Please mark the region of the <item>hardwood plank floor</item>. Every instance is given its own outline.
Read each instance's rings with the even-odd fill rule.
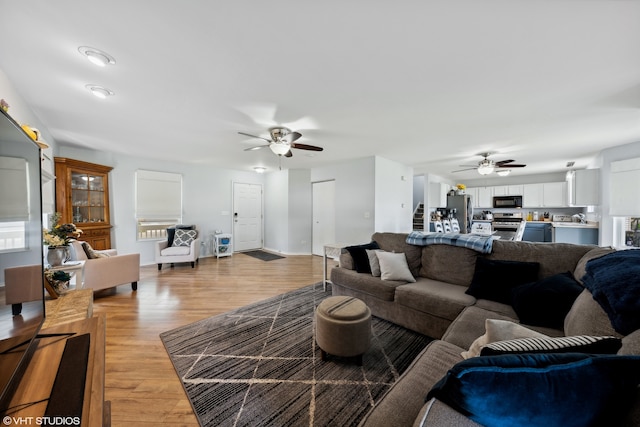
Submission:
[[[199,426],[159,336],[162,332],[276,295],[321,281],[323,276],[322,256],[288,256],[283,259],[266,262],[239,253],[226,258],[202,258],[194,270],[188,263],[178,264],[172,269],[166,264],[160,272],[156,265],[141,267],[141,277],[137,292],[133,292],[127,284],[94,295],[94,313],[104,313],[107,319],[106,348],[106,399],[111,401],[112,427],[149,426]]]

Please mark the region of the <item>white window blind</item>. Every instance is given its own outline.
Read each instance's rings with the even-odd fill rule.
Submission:
[[[140,170],[136,170],[136,217],[138,220],[147,218],[160,219],[180,219],[182,216],[182,174]]]
[[[640,183],[640,157],[626,160],[611,162],[610,203],[610,216],[630,216],[634,217],[640,215],[640,187],[638,183]]]
[[[29,201],[27,159],[0,156],[0,221],[4,222],[13,221],[29,221]]]

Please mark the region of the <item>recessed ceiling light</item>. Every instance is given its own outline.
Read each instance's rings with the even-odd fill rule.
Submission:
[[[500,176],[508,176],[510,174],[511,170],[507,169],[506,170],[502,169],[504,170],[498,170],[497,173]]]
[[[114,58],[110,55],[105,52],[98,49],[86,46],[82,46],[77,49],[83,55],[92,63],[98,66],[103,67],[107,65],[114,65],[116,62]]]
[[[106,99],[107,97],[115,95],[116,94],[112,91],[108,89],[101,86],[89,84],[85,86],[85,87],[90,90],[93,95],[101,99]]]
[[[256,173],[264,173],[266,170],[266,168],[264,167],[255,167],[253,168]]]

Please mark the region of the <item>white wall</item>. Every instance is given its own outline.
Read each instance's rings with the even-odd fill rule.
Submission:
[[[412,205],[413,193],[413,168],[381,157],[375,156],[375,221],[374,226],[376,232],[410,232],[412,228],[412,221],[413,209]]]
[[[419,203],[425,203],[425,187],[426,179],[425,175],[418,175],[413,177],[413,191],[412,208],[415,209]]]
[[[183,175],[183,224],[196,224],[203,239],[209,239],[212,232],[218,230],[232,234],[232,183],[237,182],[257,184],[263,184],[263,176],[257,173],[215,168],[204,165],[185,164],[132,157],[122,154],[109,153],[69,147],[60,147],[59,156],[111,166],[115,168],[109,174],[109,186],[111,206],[112,244],[120,253],[140,252],[142,265],[154,264],[154,241],[136,241],[135,202],[135,170],[142,169],[178,173]]]
[[[361,243],[370,241],[371,236],[375,230],[375,157],[368,157],[334,164],[326,167],[311,169],[311,182],[335,180],[335,188],[336,224],[335,231],[337,240],[342,243]]]
[[[289,171],[289,227],[288,250],[288,254],[311,254],[312,250],[312,198],[311,171],[307,169],[295,169]]]
[[[619,245],[623,242],[617,242],[615,236],[619,230],[618,227],[622,224],[617,224],[614,217],[609,215],[610,204],[608,188],[610,188],[610,181],[611,163],[617,161],[636,157],[640,157],[640,142],[637,142],[603,150],[599,155],[597,162],[600,168],[600,205],[599,209],[600,219],[600,232],[599,241],[601,246],[615,245]],[[640,212],[637,212],[638,216],[640,216]]]

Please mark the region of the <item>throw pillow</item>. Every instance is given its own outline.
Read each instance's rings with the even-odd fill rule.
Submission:
[[[195,230],[195,225],[177,225],[174,227],[167,228],[167,235],[168,247],[169,247],[173,246],[173,242],[175,237],[175,232],[177,229],[190,230]]]
[[[197,230],[190,230],[176,229],[173,243],[173,247],[185,246],[189,246],[193,240],[195,240],[197,236]]]
[[[376,277],[380,277],[381,276],[381,272],[378,258],[376,254],[376,252],[382,251],[382,249],[365,249],[366,253],[368,257],[372,276]]]
[[[471,283],[466,293],[480,299],[487,299],[507,304],[511,304],[511,289],[519,285],[536,281],[538,277],[539,263],[535,262],[504,261],[500,260],[490,260],[479,256],[476,260],[474,275]]]
[[[549,327],[559,329],[563,328],[564,320],[576,299],[583,289],[570,272],[565,272],[538,281],[518,286],[512,290],[512,305],[521,322],[529,325]]]
[[[381,280],[389,280],[411,282],[417,282],[411,273],[404,253],[382,252],[378,252],[377,255],[379,261],[381,273]]]
[[[546,427],[553,426],[574,427],[592,425],[618,425],[633,402],[640,379],[640,356],[594,355],[575,353],[559,354],[528,354],[493,356],[469,359],[455,365],[430,391],[427,398],[437,398],[477,422],[488,427],[535,426]]]
[[[349,253],[353,259],[354,266],[355,270],[359,273],[371,273],[371,269],[368,257],[366,251],[368,249],[379,249],[378,245],[374,240],[371,243],[359,245],[349,246],[345,248]]]
[[[88,259],[93,259],[110,257],[109,256],[108,254],[95,251],[90,245],[90,244],[86,242],[82,242],[82,247]]]
[[[622,345],[622,341],[618,338],[610,336],[583,336],[557,337],[524,338],[494,342],[483,347],[481,351],[482,356],[525,353],[565,353],[569,352],[599,354],[616,354]]]
[[[543,338],[548,336],[507,320],[489,319],[485,319],[485,334],[475,340],[471,345],[468,351],[462,352],[461,356],[466,359],[479,356],[483,347],[488,344],[499,341],[530,337],[539,337]]]

